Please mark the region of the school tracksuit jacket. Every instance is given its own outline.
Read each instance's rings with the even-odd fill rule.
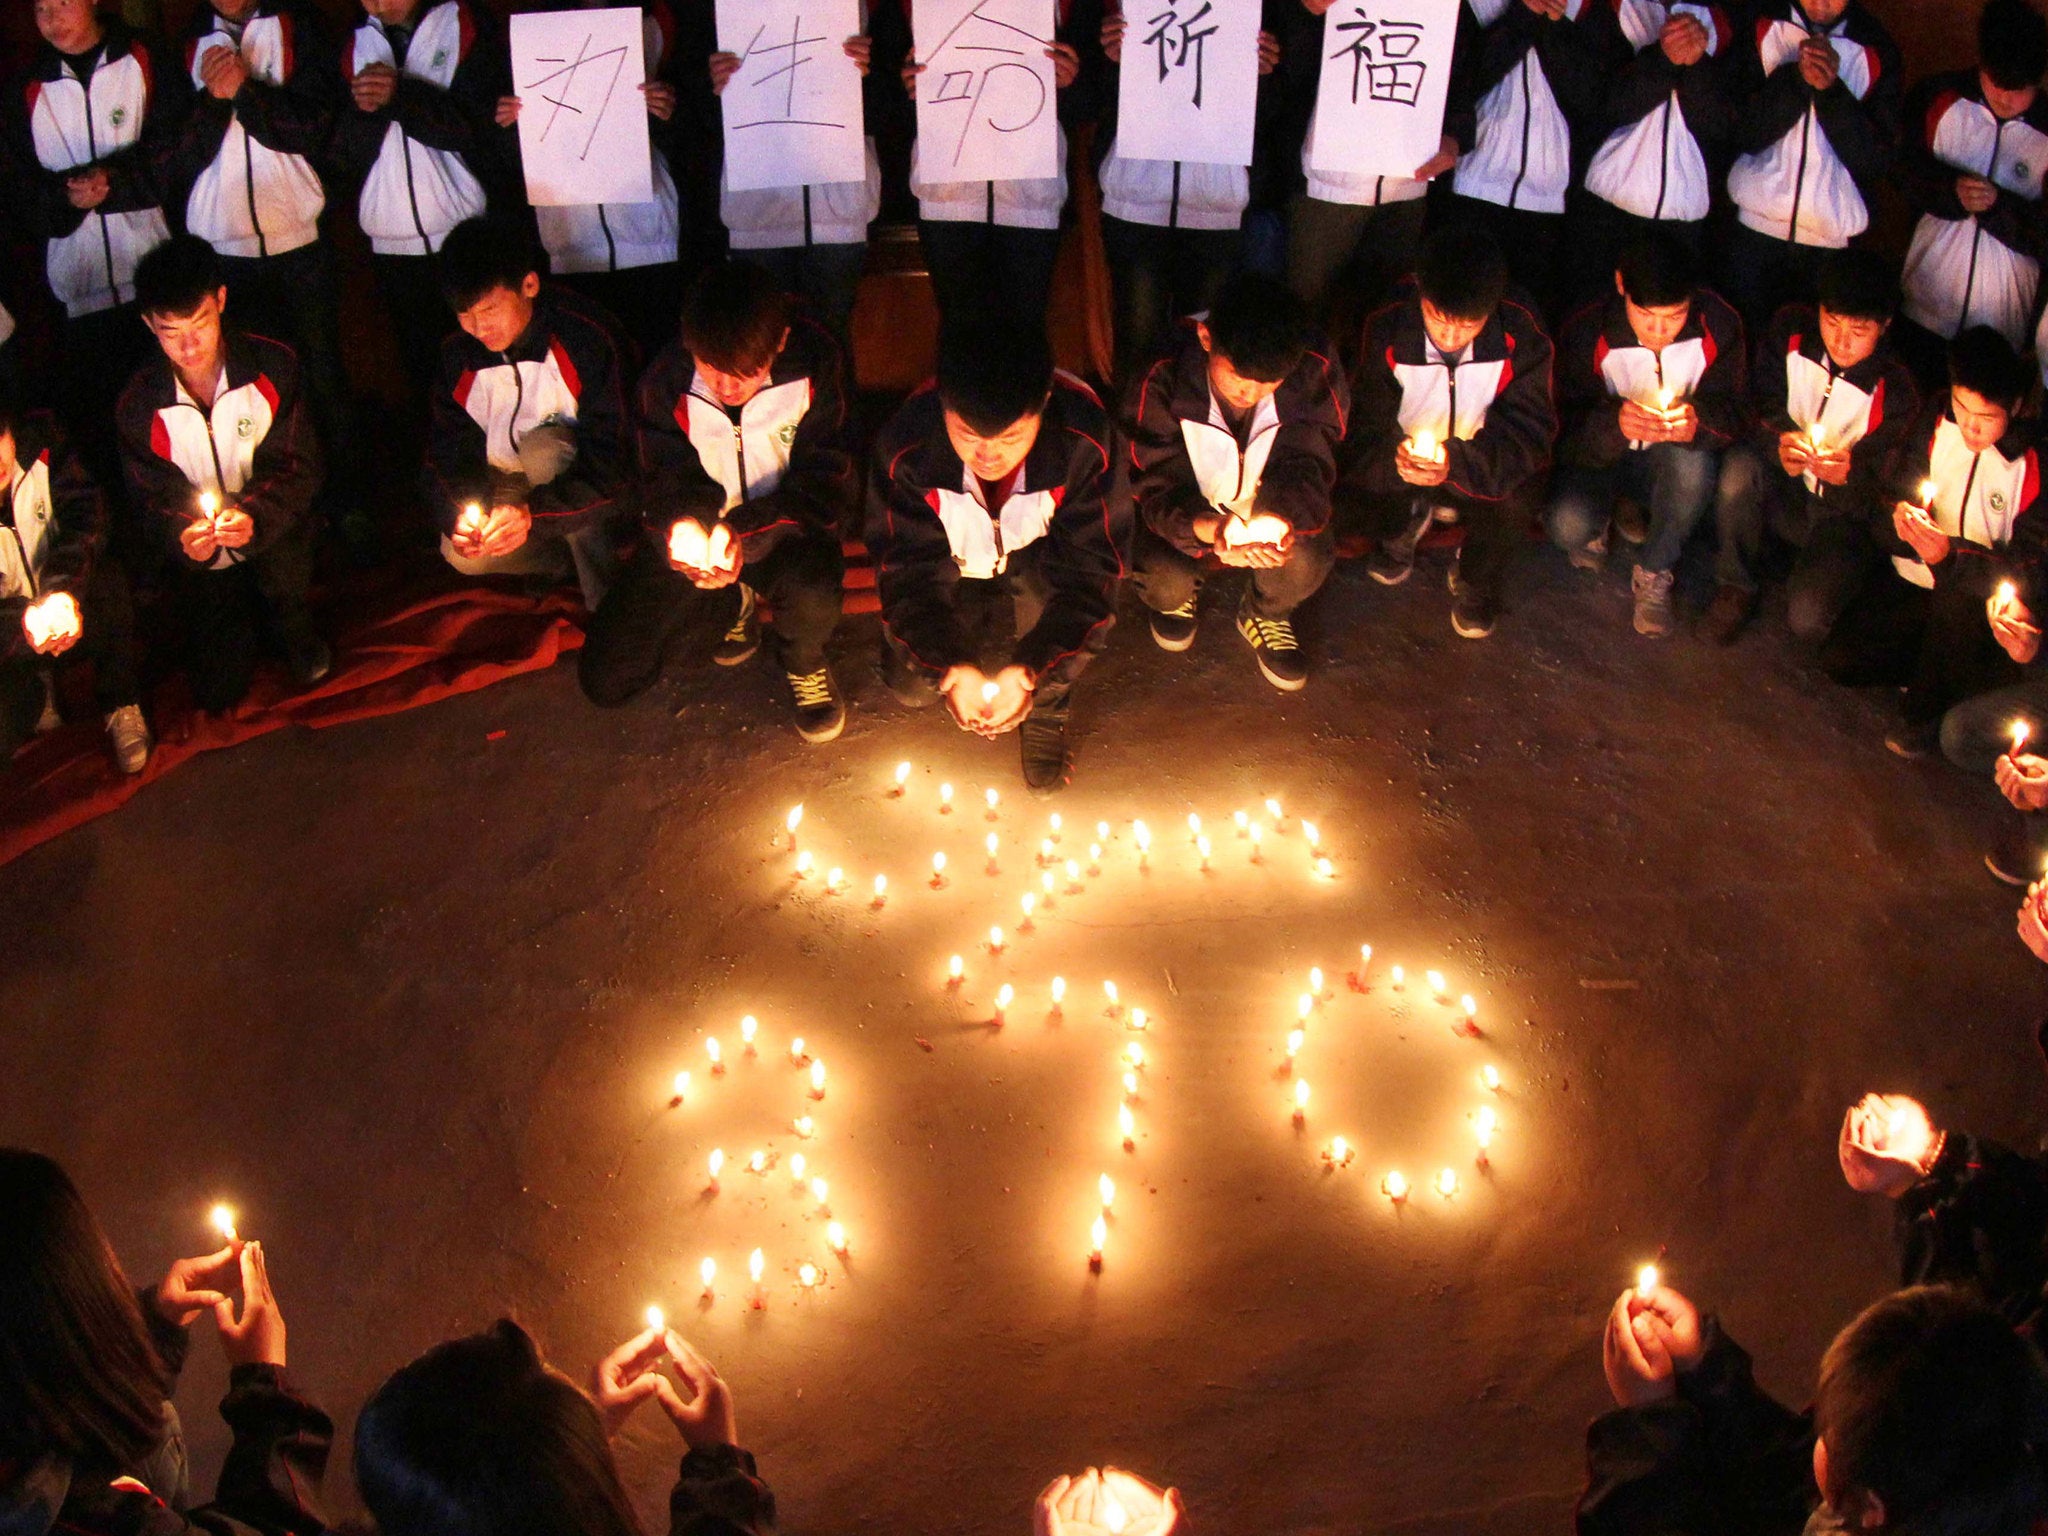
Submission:
[[[1606,115],[1614,125],[1592,157],[1583,176],[1585,191],[1640,219],[1691,223],[1707,218],[1726,144],[1734,133],[1736,116],[1730,76],[1736,33],[1728,14],[1721,6],[1686,0],[1667,5],[1658,0],[1614,0],[1613,17],[1634,57],[1616,73],[1606,93]],[[1706,33],[1707,55],[1693,64],[1679,67],[1670,60],[1659,43],[1665,25],[1683,16],[1698,21]]]
[[[1945,339],[1976,323],[1994,326],[2017,347],[2024,347],[2034,314],[2045,228],[2042,207],[2043,175],[2048,169],[2048,102],[2038,98],[2022,116],[2001,121],[1984,101],[1979,73],[1975,68],[1929,77],[1909,97],[1905,120],[1912,139],[1904,157],[1902,181],[1919,216],[1904,265],[1902,310],[1910,319]],[[1954,183],[1963,174],[1979,176],[1997,187],[1997,200],[1983,214],[1971,215],[1959,202]]]
[[[937,390],[928,385],[912,395],[877,437],[866,519],[866,542],[875,559],[884,628],[918,672],[936,682],[951,665],[973,662],[976,654],[959,620],[958,582],[991,580],[1005,573],[1012,555],[1043,542],[1039,570],[1052,593],[1037,624],[1014,644],[1013,658],[1039,684],[1070,679],[1080,658],[1114,626],[1117,585],[1128,570],[1133,525],[1127,482],[1110,449],[1113,424],[1094,393],[1076,378],[1058,373],[1036,439],[995,514],[989,511],[981,486],[949,444]]]
[[[14,157],[31,184],[19,201],[22,221],[45,239],[45,267],[50,289],[72,318],[98,312],[132,300],[135,264],[170,235],[159,188],[161,161],[190,100],[190,85],[162,47],[111,18],[103,21],[104,39],[82,77],[77,64],[43,43],[7,100],[7,129]],[[66,193],[66,176],[95,168],[107,172],[110,191],[98,208],[83,212],[71,206]]]
[[[490,503],[494,488],[522,475],[519,441],[536,426],[558,425],[574,429],[576,451],[572,465],[552,481],[520,492],[532,518],[531,539],[560,539],[593,528],[619,508],[630,489],[631,455],[619,346],[606,317],[578,295],[557,285],[544,283],[527,329],[505,353],[492,352],[461,330],[443,341],[440,381],[433,395],[428,463],[437,520],[443,533],[452,534],[467,502]]]
[[[179,535],[198,510],[200,494],[210,492],[254,521],[253,539],[243,548],[218,550],[206,569],[223,572],[262,554],[310,515],[311,500],[321,484],[320,449],[301,395],[297,354],[280,342],[230,330],[224,334],[226,376],[219,397],[207,407],[187,393],[168,360],[158,355],[141,368],[121,395],[116,412],[124,474],[137,505],[155,520],[168,551],[187,568],[191,565],[178,543]]]
[[[316,242],[325,198],[320,168],[345,94],[334,41],[323,18],[300,0],[263,0],[237,38],[209,5],[198,9],[180,61],[192,85],[194,99],[174,146],[168,179],[183,206],[185,227],[228,257],[259,258],[283,255]],[[249,78],[231,102],[217,99],[200,84],[205,59],[220,47],[238,51],[249,68]]]
[[[1454,189],[1459,195],[1517,210],[1562,214],[1574,167],[1574,126],[1598,119],[1604,71],[1615,62],[1616,43],[1604,0],[1566,0],[1566,16],[1553,22],[1516,0],[1469,0],[1485,29],[1477,44],[1471,89],[1476,100],[1474,141],[1455,171]]]
[[[1798,0],[1765,0],[1756,11],[1737,63],[1738,147],[1742,152],[1728,174],[1728,190],[1742,225],[1767,237],[1808,246],[1842,248],[1869,224],[1869,198],[1890,166],[1898,132],[1902,60],[1890,34],[1855,0],[1837,21],[1824,29],[1809,21]],[[1801,45],[1809,35],[1825,36],[1837,56],[1839,76],[1826,92],[1815,92],[1797,68]]]
[[[1352,395],[1356,423],[1352,479],[1368,497],[1426,495],[1399,478],[1394,466],[1394,445],[1425,430],[1435,437],[1448,460],[1448,476],[1440,492],[1480,502],[1500,502],[1547,472],[1558,433],[1558,416],[1553,391],[1553,347],[1528,300],[1511,295],[1453,364],[1426,337],[1417,291],[1411,280],[1399,299],[1369,316]]]
[[[1893,474],[1894,498],[1924,506],[1920,487],[1930,479],[1936,485],[1929,516],[1951,540],[1951,554],[1931,568],[1897,535],[1890,514],[1872,519],[1872,530],[1902,579],[1929,590],[1982,569],[1977,562],[1990,560],[1998,574],[2026,577],[2039,568],[2048,536],[2048,516],[2038,505],[2042,474],[2033,424],[2015,420],[1999,443],[1975,453],[1967,446],[1945,400],[1939,408],[1924,415],[1896,461]]]
[[[358,187],[357,220],[377,255],[425,256],[435,253],[455,225],[485,212],[489,188],[502,171],[494,162],[493,117],[498,97],[510,92],[509,59],[495,22],[469,0],[442,0],[421,13],[397,60],[395,36],[374,18],[366,18],[345,43],[339,67],[344,85],[371,63],[398,64],[400,78],[391,101],[377,113],[360,112],[351,101],[340,109],[333,138],[333,155],[339,170]]]
[[[1125,420],[1133,501],[1140,524],[1187,555],[1199,557],[1210,549],[1193,534],[1194,519],[1208,513],[1277,515],[1298,537],[1309,538],[1327,529],[1349,407],[1349,388],[1341,370],[1320,350],[1307,353],[1274,393],[1256,407],[1242,445],[1229,426],[1208,382],[1207,354],[1189,322],[1183,322],[1178,345],[1141,375],[1129,391]]]
[[[23,416],[15,426],[16,471],[11,484],[0,483],[0,662],[33,655],[22,627],[23,614],[31,603],[53,593],[68,592],[82,599],[106,540],[107,524],[104,500],[97,485],[76,455],[69,451],[53,418],[43,412]]]
[[[1563,326],[1558,344],[1558,388],[1562,418],[1561,460],[1578,468],[1608,469],[1642,446],[1625,437],[1620,427],[1618,405],[1624,398],[1655,409],[1660,389],[1670,389],[1674,401],[1691,402],[1699,420],[1691,448],[1715,452],[1735,442],[1747,423],[1747,344],[1739,315],[1719,295],[1700,289],[1678,338],[1657,352],[1637,341],[1620,294],[1581,309]]]
[[[639,394],[639,449],[644,489],[643,518],[650,539],[665,550],[671,525],[683,517],[725,522],[740,542],[743,564],[761,561],[787,538],[838,538],[840,521],[854,494],[854,460],[843,444],[846,419],[843,366],[838,346],[823,328],[800,318],[770,369],[769,382],[741,408],[738,421],[713,398],[684,343],[675,341],[656,358],[641,379]]]
[[[1920,396],[1911,371],[1886,342],[1848,371],[1836,367],[1820,336],[1817,308],[1790,304],[1778,312],[1756,349],[1752,378],[1756,444],[1770,464],[1777,465],[1779,435],[1793,430],[1811,435],[1817,422],[1824,447],[1852,451],[1848,481],[1840,488],[1825,484],[1808,472],[1801,482],[1829,514],[1864,519],[1890,515],[1890,464],[1920,413]]]

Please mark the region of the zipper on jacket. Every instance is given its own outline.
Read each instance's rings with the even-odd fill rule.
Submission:
[[[88,143],[89,165],[96,165],[99,159],[96,143],[92,87],[105,60],[104,46],[90,74],[81,83],[85,104],[85,123]],[[108,279],[108,287],[117,307],[121,302],[107,217],[100,208],[95,208],[91,214],[98,218]]]
[[[995,192],[995,182],[991,180],[985,183],[985,193],[986,203],[985,222],[991,225],[996,223]]]
[[[1976,214],[1970,214],[1973,231],[1971,252],[1957,331],[1968,327],[1970,306],[1974,291],[1974,282],[1983,235],[1981,220]],[[1996,187],[1995,174],[2003,130],[2007,122],[2001,119],[1996,124],[1989,165],[1984,179]]]
[[[1669,155],[1671,116],[1678,103],[1678,91],[1674,88],[1668,101],[1664,104],[1660,130],[1660,172],[1659,189],[1652,218],[1656,220],[1662,219],[1669,181]]]
[[[1974,451],[1960,502],[1957,541],[1967,542],[1967,523],[1975,479],[1983,450]],[[1980,522],[1984,522],[1987,535],[1986,548],[1993,547],[1990,542],[1988,521],[1980,518]]]
[[[1172,165],[1168,228],[1178,228],[1178,215],[1181,190],[1181,162],[1175,160]]]
[[[523,377],[518,364],[510,358],[509,352],[499,354],[501,361],[509,367],[513,375],[515,386],[515,398],[508,426],[508,443],[516,454],[519,447],[518,419],[523,406]]]
[[[27,483],[28,476],[24,473],[14,486],[10,487],[7,492],[10,520],[7,531],[14,541],[20,566],[28,587],[28,597],[33,601],[41,595],[37,578],[38,574],[33,568],[21,537],[18,505],[20,488]]]
[[[604,205],[598,204],[597,210],[600,227],[607,245],[607,270],[616,273],[618,269],[616,243],[606,217]]]
[[[742,420],[733,420],[733,435],[736,459],[736,466],[740,485],[739,494],[741,502],[746,501],[749,488],[749,482]],[[742,406],[742,418],[745,412]]]
[[[411,142],[401,125],[401,147],[405,169],[406,186],[411,214],[418,236],[424,248],[421,254],[431,256],[433,252],[432,242],[425,229],[418,206],[411,154]]]
[[[1833,389],[1841,377],[1834,364],[1831,355],[1822,343],[1822,359],[1827,381],[1818,406],[1808,427],[1808,436],[1811,441],[1813,427],[1824,425],[1825,411],[1831,399]],[[1818,499],[1824,499],[1828,485],[1816,475],[1813,495]]]
[[[814,243],[810,185],[806,184],[802,189],[802,201],[804,245],[807,249]]]
[[[1511,210],[1516,208],[1519,191],[1527,172],[1533,108],[1530,86],[1529,67],[1534,48],[1533,43],[1524,54],[1520,66],[1522,74],[1522,102],[1523,108],[1519,164],[1506,206]]]
[[[1810,104],[1801,120],[1801,146],[1795,178],[1795,187],[1787,238],[1788,243],[1796,244],[1798,222],[1803,196],[1803,187],[1809,156],[1810,138],[1816,109]]]
[[[253,139],[246,129],[246,125],[242,125],[244,134],[246,184],[249,213],[258,245],[259,259],[268,257],[267,239],[260,221],[254,184],[253,151]]]

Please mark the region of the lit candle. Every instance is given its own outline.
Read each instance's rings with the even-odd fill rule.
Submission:
[[[961,981],[964,975],[964,961],[962,955],[955,954],[950,957],[948,966],[949,978],[949,985],[957,986]]]
[[[1054,862],[1055,852],[1053,841],[1049,837],[1041,840],[1038,855],[1039,861],[1042,865]]]
[[[818,1283],[820,1275],[816,1266],[809,1262],[804,1262],[799,1265],[798,1274],[800,1285],[806,1288],[812,1288]]]
[[[985,847],[988,863],[988,872],[992,874],[997,872],[997,864],[999,845],[999,839],[996,833],[990,832],[985,839]]]
[[[758,1285],[762,1279],[765,1267],[765,1260],[763,1250],[757,1247],[749,1255],[748,1266],[750,1279]]]
[[[1200,861],[1200,869],[1204,872],[1209,871],[1209,861],[1211,850],[1210,840],[1205,836],[1200,836],[1195,840]]]
[[[1460,1000],[1460,1004],[1468,1022],[1476,1020],[1477,1007],[1476,1000],[1471,994],[1463,994]]]
[[[1660,1271],[1655,1264],[1644,1264],[1638,1269],[1635,1288],[1639,1298],[1646,1302],[1652,1300],[1661,1280]]]
[[[1475,1132],[1479,1155],[1479,1161],[1482,1166],[1487,1162],[1487,1156],[1493,1136],[1497,1127],[1497,1113],[1491,1106],[1482,1106],[1475,1116]]]
[[[1370,943],[1360,945],[1360,976],[1363,977],[1372,959],[1373,949]]]
[[[1146,1064],[1146,1055],[1141,1045],[1136,1040],[1127,1043],[1124,1053],[1124,1060],[1132,1070],[1142,1070]]]
[[[981,693],[982,701],[985,705],[993,703],[999,692],[999,685],[993,682],[985,682],[982,686]]]
[[[792,1154],[790,1161],[790,1169],[793,1181],[800,1186],[804,1181],[807,1161],[803,1153],[799,1152]]]
[[[1128,1104],[1120,1106],[1118,1119],[1120,1136],[1127,1152],[1133,1148],[1135,1135],[1135,1117]]]
[[[1315,1006],[1315,996],[1305,993],[1299,996],[1297,1003],[1298,1017],[1305,1022],[1311,1015]]]
[[[1299,1080],[1295,1083],[1293,1118],[1298,1125],[1303,1122],[1311,1094],[1310,1085],[1306,1080]]]
[[[985,791],[985,801],[988,819],[992,820],[996,817],[999,800],[999,794],[997,790],[991,787]]]
[[[1822,454],[1825,450],[1825,429],[1821,420],[1816,420],[1808,427],[1808,435],[1811,451],[1815,454]]]
[[[687,1097],[691,1083],[691,1075],[687,1070],[676,1073],[673,1084],[674,1094],[674,1101],[679,1104]]]
[[[1139,1089],[1139,1081],[1135,1073],[1127,1071],[1123,1074],[1122,1081],[1125,1096],[1135,1099]]]
[[[767,1165],[766,1153],[757,1150],[751,1154],[748,1163],[748,1171],[758,1174],[765,1172]]]
[[[1341,1135],[1333,1137],[1324,1153],[1325,1160],[1334,1168],[1347,1165],[1354,1154],[1353,1150],[1345,1137]]]
[[[1120,1010],[1120,999],[1117,987],[1113,981],[1105,980],[1103,984],[1103,990],[1108,1002],[1108,1011],[1113,1015]]]
[[[941,784],[939,790],[941,815],[951,813],[953,794],[953,786],[947,782]]]
[[[745,1015],[740,1022],[740,1032],[744,1044],[751,1050],[755,1043],[758,1032],[758,1022],[754,1015]]]
[[[942,851],[937,851],[932,857],[932,868],[933,872],[931,884],[934,889],[941,888],[945,883],[945,870],[947,862],[946,854]]]
[[[1091,1225],[1091,1248],[1089,1256],[1090,1270],[1099,1272],[1103,1263],[1103,1251],[1106,1245],[1107,1235],[1107,1226],[1104,1217],[1098,1214]]]
[[[1448,1199],[1456,1195],[1459,1187],[1458,1175],[1454,1169],[1447,1167],[1440,1171],[1435,1181],[1435,1188],[1443,1198]]]
[[[1115,1195],[1115,1185],[1112,1177],[1105,1172],[1099,1176],[1098,1189],[1102,1210],[1107,1211],[1112,1208]]]
[[[1660,414],[1669,413],[1676,398],[1674,389],[1667,385],[1659,387],[1656,394],[1657,408]]]
[[[1319,831],[1314,823],[1305,820],[1300,823],[1301,833],[1311,850],[1319,849],[1320,836]]]
[[[2007,609],[2013,604],[2017,595],[2015,584],[2009,580],[2004,580],[1999,583],[1996,589],[1996,604],[2001,609]]]
[[[827,1234],[828,1247],[836,1254],[844,1258],[846,1254],[848,1245],[846,1230],[841,1222],[835,1220],[828,1223]]]
[[[1081,869],[1079,863],[1075,860],[1069,859],[1064,862],[1064,871],[1070,886],[1078,891],[1081,884]]]
[[[1128,1523],[1128,1515],[1119,1501],[1105,1491],[1102,1506],[1105,1529],[1113,1536],[1121,1536]]]
[[[1439,444],[1435,434],[1428,431],[1418,431],[1411,438],[1408,445],[1410,456],[1421,461],[1434,462],[1438,455]]]
[[[1048,823],[1055,841],[1062,839],[1063,819],[1060,813],[1054,812],[1049,815]]]
[[[1312,996],[1319,999],[1324,994],[1325,976],[1319,967],[1311,967],[1309,974],[1309,983]]]
[[[1133,837],[1139,849],[1142,864],[1149,851],[1151,837],[1148,826],[1142,821],[1136,821],[1133,825]]]
[[[1392,1202],[1399,1204],[1407,1198],[1409,1186],[1405,1176],[1397,1169],[1386,1174],[1382,1182],[1382,1191]]]
[[[1109,840],[1110,832],[1110,824],[1106,821],[1099,821],[1096,825],[1096,834],[1098,842],[1105,842]]]
[[[1319,878],[1330,879],[1334,873],[1333,861],[1327,857],[1318,857],[1314,863],[1314,871]]]
[[[699,1271],[703,1295],[708,1298],[712,1295],[717,1269],[715,1260],[707,1256],[700,1262]]]
[[[895,793],[899,798],[905,791],[907,780],[912,770],[912,765],[906,760],[897,765],[894,773]]]
[[[1040,885],[1048,902],[1052,900],[1056,887],[1056,880],[1052,871],[1046,870],[1040,875]]]
[[[815,1100],[822,1100],[825,1095],[826,1068],[822,1060],[814,1060],[810,1068],[810,1097]]]
[[[1202,829],[1201,819],[1198,814],[1190,813],[1187,819],[1190,837],[1197,840],[1201,839]]]
[[[873,901],[875,906],[880,907],[886,902],[887,876],[878,874],[874,877],[873,886]]]
[[[1924,479],[1918,488],[1919,504],[1924,514],[1931,514],[1932,504],[1938,490],[1937,482],[1932,479]]]
[[[223,1241],[231,1245],[239,1241],[236,1223],[236,1213],[233,1207],[223,1203],[214,1205],[209,1212],[209,1220]]]
[[[814,1177],[810,1182],[809,1191],[817,1205],[824,1207],[828,1204],[829,1186],[826,1180],[821,1177]]]
[[[706,1039],[705,1048],[714,1074],[723,1074],[724,1066],[720,1044],[716,1037]]]
[[[722,1149],[714,1148],[707,1160],[709,1183],[708,1187],[715,1191],[719,1186],[719,1181],[725,1161],[725,1155]]]
[[[1488,1064],[1482,1067],[1480,1075],[1482,1086],[1489,1091],[1498,1093],[1502,1085],[1501,1075],[1496,1066]]]
[[[802,850],[796,855],[795,870],[799,877],[807,877],[814,866],[813,857],[809,850]]]
[[[1305,1031],[1298,1028],[1289,1032],[1286,1044],[1287,1065],[1291,1069],[1294,1061],[1305,1041]]]
[[[806,1045],[804,1037],[793,1037],[789,1049],[789,1053],[792,1064],[801,1067],[806,1063],[807,1058]]]
[[[989,947],[992,953],[999,954],[1004,948],[1004,934],[1000,926],[992,926],[989,933]]]
[[[835,866],[828,870],[825,882],[825,888],[828,894],[836,894],[844,883],[844,872],[842,868]]]
[[[472,501],[466,504],[458,520],[458,533],[473,540],[480,533],[486,520],[481,503]],[[202,514],[209,520],[213,517],[218,504],[217,499],[210,491],[201,494],[200,503]]]
[[[1129,1029],[1143,1031],[1148,1028],[1149,1020],[1146,1010],[1141,1007],[1134,1007],[1129,1010],[1126,1022]]]
[[[1006,983],[997,992],[994,1005],[994,1021],[998,1026],[1005,1022],[1006,1010],[1014,1000],[1015,993],[1013,985]]]
[[[1390,975],[1392,985],[1395,990],[1403,990],[1405,983],[1405,976],[1404,967],[1395,964],[1391,969]]]
[[[1426,982],[1433,996],[1441,1001],[1446,989],[1446,980],[1442,973],[1431,969],[1425,973]]]
[[[793,852],[796,847],[796,834],[804,815],[804,806],[800,803],[791,809],[785,820],[786,827],[790,841],[790,847]]]
[[[1056,1014],[1061,1011],[1066,991],[1066,984],[1064,978],[1056,975],[1050,982],[1050,991],[1053,1010]]]
[[[1100,862],[1102,850],[1100,843],[1090,844],[1088,871],[1091,875],[1100,873]]]
[[[1233,812],[1233,822],[1240,836],[1246,835],[1249,827],[1249,820],[1248,813],[1241,809]]]
[[[645,1309],[644,1317],[646,1328],[649,1332],[660,1334],[664,1332],[666,1327],[666,1318],[663,1309],[658,1306],[651,1305]]]
[[[810,1115],[806,1114],[797,1118],[792,1123],[792,1128],[795,1134],[801,1138],[806,1139],[812,1138],[815,1130],[814,1121]]]
[[[1020,904],[1022,912],[1022,920],[1021,927],[1027,929],[1031,926],[1031,919],[1035,910],[1037,898],[1034,892],[1026,891],[1020,898]]]
[[[1269,798],[1263,803],[1268,814],[1274,821],[1277,827],[1284,819],[1282,808],[1280,803],[1277,799]]]
[[[1261,863],[1263,830],[1261,825],[1254,823],[1248,828],[1249,852],[1250,861],[1254,863]]]
[[[2011,727],[2011,756],[2016,759],[2023,752],[2031,732],[2030,724],[2024,720],[2015,720]]]

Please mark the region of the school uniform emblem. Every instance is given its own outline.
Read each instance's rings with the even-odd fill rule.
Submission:
[[[127,109],[123,106],[116,106],[110,113],[110,124],[117,129],[123,126],[127,117]]]
[[[2003,513],[2006,509],[2007,502],[2004,493],[1994,490],[1989,493],[1987,500],[1992,511],[1996,513]]]
[[[254,424],[252,418],[244,417],[238,420],[236,430],[238,438],[246,439],[252,436],[254,431]]]

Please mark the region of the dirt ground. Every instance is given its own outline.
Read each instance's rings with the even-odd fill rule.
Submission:
[[[204,1246],[207,1203],[229,1197],[270,1253],[298,1375],[344,1424],[385,1372],[446,1334],[516,1314],[578,1375],[657,1302],[722,1366],[790,1531],[1023,1533],[1033,1493],[1058,1471],[1112,1461],[1181,1487],[1200,1531],[1497,1536],[1563,1528],[1579,1480],[1583,1423],[1603,1405],[1597,1330],[1635,1265],[1665,1247],[1667,1279],[1722,1314],[1774,1390],[1801,1399],[1827,1337],[1888,1284],[1888,1215],[1841,1185],[1832,1142],[1844,1105],[1868,1087],[1919,1093],[1943,1122],[2034,1145],[2044,1084],[2029,1032],[2042,982],[1978,856],[1994,817],[1990,788],[1884,753],[1880,705],[1819,680],[1775,618],[1730,652],[1629,633],[1625,572],[1592,582],[1533,552],[1510,613],[1486,645],[1452,636],[1439,566],[1391,593],[1345,566],[1313,613],[1314,682],[1292,699],[1261,684],[1215,592],[1192,654],[1165,656],[1129,621],[1078,702],[1076,785],[1049,806],[1026,799],[1014,755],[893,704],[873,674],[874,621],[851,624],[838,642],[856,713],[840,744],[804,748],[767,667],[670,681],[616,714],[586,707],[568,666],[404,716],[215,754],[0,874],[0,1045],[8,1065],[0,1137],[53,1151],[75,1171],[137,1277]],[[1116,824],[1099,875],[1015,933],[1050,809],[1082,863],[1098,817]],[[1103,978],[1152,1015],[1132,1153],[1118,1145],[1122,1026],[1103,1015]],[[203,1339],[181,1395],[202,1473],[218,1467],[223,1366]],[[677,1443],[650,1417],[621,1441],[642,1512],[658,1528]],[[1280,1054],[1311,964],[1332,978],[1297,1065],[1314,1094],[1297,1131]],[[856,886],[838,898],[793,880],[781,821],[801,800],[804,844]],[[1272,795],[1290,816],[1253,867],[1229,817]],[[787,1160],[802,1149],[852,1242],[842,1265]],[[1484,1040],[1460,1039],[1422,975],[1475,994]],[[1119,1186],[1103,1273],[1085,1263],[1102,1172]],[[1500,1117],[1490,1170],[1475,1168],[1472,1116],[1484,1101]],[[830,1068],[821,1103],[786,1054],[793,1034]],[[1295,817],[1317,821],[1337,873],[1315,879]],[[1213,872],[1196,872],[1187,812],[1214,835]],[[1376,1190],[1395,1166],[1419,1187],[1398,1212]],[[761,1247],[765,1307],[747,1306],[746,1253]],[[1332,1174],[1316,1155],[1340,1131],[1360,1153]],[[1342,982],[1367,941],[1377,950],[1366,994]],[[1149,874],[1136,870],[1131,817],[1153,829]],[[1019,991],[1002,1031],[987,1026],[1002,981]],[[1423,1186],[1446,1164],[1464,1181],[1450,1202]],[[729,1156],[717,1195],[703,1192],[711,1147]],[[1062,1018],[1046,1016],[1050,975],[1070,982]],[[330,1487],[352,1511],[345,1442]],[[704,1035],[718,1035],[730,1068],[709,1075]],[[760,1018],[759,1056],[740,1049],[744,1013]]]

